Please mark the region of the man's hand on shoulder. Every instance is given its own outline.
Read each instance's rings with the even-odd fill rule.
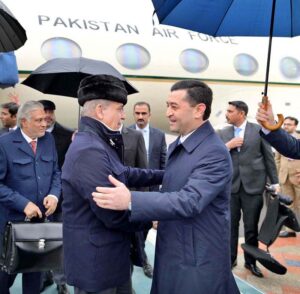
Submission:
[[[109,181],[116,187],[112,188],[102,187],[97,187],[96,190],[98,192],[92,192],[93,199],[99,207],[106,208],[104,209],[121,210],[126,210],[130,208],[131,198],[131,194],[128,188],[121,182],[116,179],[110,175],[109,176]]]

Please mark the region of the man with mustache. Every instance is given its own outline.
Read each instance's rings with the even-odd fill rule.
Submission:
[[[129,127],[137,130],[142,133],[144,138],[147,155],[148,168],[153,169],[157,169],[164,170],[166,161],[166,149],[167,151],[165,135],[161,130],[150,126],[151,110],[150,104],[144,101],[139,102],[135,103],[133,113],[136,124]],[[143,269],[144,273],[147,277],[152,278],[153,274],[153,270],[151,265],[148,260],[145,250],[143,250],[143,254],[144,258],[143,263]],[[139,232],[142,245],[145,249],[145,241],[147,237],[148,231],[144,231],[142,236]],[[151,186],[148,191],[159,191],[159,186]],[[144,238],[144,240],[141,239]]]

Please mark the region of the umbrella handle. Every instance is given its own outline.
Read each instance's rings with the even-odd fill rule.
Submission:
[[[274,131],[280,128],[282,125],[284,121],[284,116],[281,114],[277,114],[278,120],[278,121],[275,125],[271,125],[266,122],[261,122],[262,126],[266,129],[271,130],[269,131]],[[268,109],[268,96],[263,96],[262,99],[263,108],[266,110]]]

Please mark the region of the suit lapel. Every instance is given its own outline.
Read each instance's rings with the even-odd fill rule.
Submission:
[[[152,154],[152,150],[154,145],[155,135],[153,130],[150,126],[149,129],[149,152],[148,150],[149,154],[149,159],[151,155]]]
[[[34,157],[34,155],[33,151],[31,147],[25,139],[22,134],[19,128],[13,133],[13,142],[18,148],[19,149],[23,152],[27,154],[32,157]]]
[[[243,150],[243,146],[245,147],[244,148],[249,144],[247,143],[251,141],[251,139],[252,127],[250,123],[248,121],[246,124],[244,135],[244,140],[243,145],[241,148],[241,150]]]
[[[230,127],[227,127],[225,132],[223,132],[224,143],[225,142],[227,142],[234,138],[234,127],[232,126],[228,126]]]

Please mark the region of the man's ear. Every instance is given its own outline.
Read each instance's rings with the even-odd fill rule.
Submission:
[[[97,104],[97,106],[95,108],[95,113],[97,118],[101,120],[103,119],[103,106],[101,104]]]
[[[200,119],[198,118],[203,118],[205,110],[206,110],[206,105],[204,103],[200,103],[196,105],[195,108],[195,118]]]

